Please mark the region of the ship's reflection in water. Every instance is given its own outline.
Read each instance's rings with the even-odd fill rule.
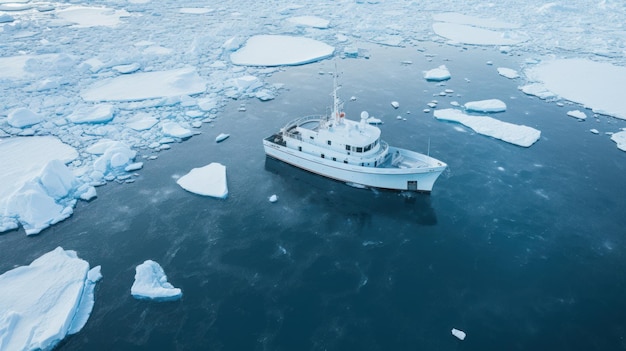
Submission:
[[[286,189],[297,197],[304,199],[317,199],[315,201],[323,201],[327,210],[349,217],[369,218],[374,215],[389,217],[397,221],[406,221],[429,226],[437,224],[437,218],[431,203],[431,195],[427,193],[410,192],[368,188],[363,188],[327,178],[323,176],[298,168],[271,157],[266,157],[264,169],[278,176],[284,184]]]

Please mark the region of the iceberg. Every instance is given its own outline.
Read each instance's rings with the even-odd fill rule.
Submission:
[[[209,165],[202,167],[193,169],[188,173],[177,180],[177,182],[183,189],[196,194],[220,198],[227,198],[228,190],[226,180],[226,167],[218,163],[210,163]]]
[[[164,272],[163,268],[156,262],[151,260],[147,260],[136,267],[135,279],[131,289],[132,296],[138,299],[147,299],[159,301],[163,301],[176,300],[182,298],[182,293],[181,289],[175,287],[167,281],[167,277]]]
[[[524,147],[529,147],[537,141],[540,137],[541,132],[533,128],[527,126],[508,123],[486,116],[472,116],[455,109],[443,109],[434,111],[434,116],[439,120],[457,122],[469,127],[477,133],[499,139],[512,144]]]
[[[100,267],[89,268],[89,263],[77,257],[76,252],[59,247],[34,260],[30,265],[17,267],[0,275],[0,350],[50,350],[67,335],[79,332],[87,321],[94,305],[94,290],[96,282],[101,278]]]
[[[467,111],[482,112],[502,112],[506,111],[506,104],[502,101],[498,99],[490,99],[488,100],[473,101],[465,104],[464,107]]]
[[[236,65],[253,66],[270,66],[299,65],[314,62],[331,56],[334,52],[334,47],[320,41],[303,37],[288,36],[282,35],[259,35],[250,37],[242,47],[230,55],[231,62]]]

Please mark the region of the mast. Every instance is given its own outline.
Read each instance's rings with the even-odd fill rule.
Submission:
[[[338,89],[340,88],[337,83],[338,74],[337,65],[335,61],[335,71],[333,77],[333,107],[332,114],[337,124],[341,124],[344,114],[341,110],[340,112],[341,105],[338,97],[337,94]]]

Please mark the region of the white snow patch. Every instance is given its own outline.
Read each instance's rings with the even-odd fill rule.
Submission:
[[[0,349],[5,350],[50,350],[67,335],[76,333],[83,327],[91,313],[94,301],[93,291],[95,284],[101,277],[97,268],[90,271],[89,263],[77,257],[76,252],[59,247],[34,260],[30,265],[17,267],[0,275]]]
[[[455,109],[443,109],[434,111],[434,115],[437,119],[446,121],[457,122],[469,127],[477,133],[499,139],[509,143],[525,147],[529,147],[539,139],[541,132],[533,128],[522,125],[517,125],[505,122],[486,116],[471,116]]]
[[[317,40],[302,37],[279,35],[258,35],[252,37],[247,40],[244,46],[230,55],[231,62],[236,65],[261,66],[299,65],[317,61],[332,56],[335,49],[329,45]]]
[[[219,163],[210,163],[209,165],[202,167],[193,169],[188,173],[177,180],[177,182],[183,189],[196,194],[220,198],[226,198],[228,193],[226,178],[226,167]]]
[[[156,262],[151,260],[147,260],[136,267],[135,279],[131,289],[132,296],[138,299],[149,299],[159,301],[163,301],[176,300],[182,298],[182,293],[181,289],[175,287],[167,281],[167,277],[164,272],[163,268]]]

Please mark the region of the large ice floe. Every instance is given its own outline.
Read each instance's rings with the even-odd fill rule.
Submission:
[[[441,110],[435,110],[434,115],[438,120],[454,122],[460,123],[470,128],[480,134],[492,137],[519,146],[528,147],[535,143],[540,137],[541,132],[531,127],[504,122],[494,118],[486,116],[480,116],[468,115],[457,109],[443,109]]]
[[[247,40],[244,46],[230,55],[231,62],[236,65],[261,66],[300,65],[316,61],[325,58],[330,57],[334,51],[334,47],[320,41],[308,38],[282,35],[259,35],[251,37]]]
[[[100,266],[90,269],[89,263],[77,257],[76,252],[59,247],[33,261],[30,265],[18,267],[0,275],[0,350],[50,350],[67,335],[79,332],[86,323],[94,305],[94,291],[96,282],[101,279]]]
[[[138,299],[146,299],[160,301],[176,300],[182,298],[182,293],[181,289],[175,287],[167,281],[167,277],[164,272],[163,268],[156,262],[151,260],[147,260],[136,267],[135,279],[131,289],[132,296]]]
[[[497,20],[464,15],[457,13],[442,13],[433,15],[433,29],[435,33],[452,41],[466,44],[487,45],[511,45],[520,43],[528,39],[523,32],[516,30],[520,26],[512,23]]]

